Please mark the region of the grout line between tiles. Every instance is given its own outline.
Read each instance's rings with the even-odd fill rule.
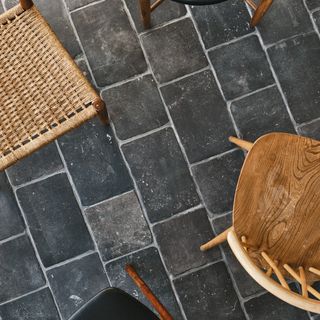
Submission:
[[[0,240],[0,245],[2,245],[6,243],[21,237],[27,234],[26,233],[24,230],[24,232],[14,235],[4,239]],[[1,317],[0,319],[1,320]]]
[[[66,6],[67,10],[71,13],[79,11],[83,9],[86,9],[88,7],[93,6],[97,4],[99,4],[107,0],[97,0],[95,1],[94,1],[85,5],[79,7],[71,10],[68,9],[68,6]]]

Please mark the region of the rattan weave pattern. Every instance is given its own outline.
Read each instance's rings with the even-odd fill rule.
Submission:
[[[61,135],[96,115],[96,111],[92,103],[98,96],[65,50],[35,6],[25,11],[19,5],[0,16],[0,171]]]

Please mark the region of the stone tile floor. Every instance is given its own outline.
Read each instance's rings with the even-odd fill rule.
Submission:
[[[137,0],[35,0],[37,4],[71,54],[95,87],[99,89],[107,103],[112,122],[111,127],[104,127],[96,120],[91,121],[16,165],[0,175],[0,319],[65,320],[99,290],[109,286],[120,287],[147,303],[122,269],[126,263],[133,262],[141,275],[169,309],[176,319],[201,320],[213,319],[282,320],[302,320],[316,317],[286,304],[263,291],[241,268],[226,244],[207,253],[200,253],[198,246],[231,224],[231,211],[234,191],[244,155],[226,140],[230,134],[252,140],[269,131],[282,131],[302,134],[320,139],[320,0],[275,0],[271,10],[257,29],[249,28],[250,12],[241,0],[232,0],[215,6],[190,8],[168,1],[154,13],[152,30],[145,32],[140,22]],[[15,4],[14,0],[2,0],[0,11]]]

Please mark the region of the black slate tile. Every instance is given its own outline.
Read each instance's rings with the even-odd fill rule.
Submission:
[[[17,195],[27,219],[30,230],[35,242],[43,264],[47,267],[83,253],[93,248],[93,243],[83,219],[80,209],[74,197],[73,191],[65,174],[58,174],[47,179],[17,190]]]
[[[151,24],[151,28],[159,25],[174,19],[184,16],[186,13],[186,9],[184,5],[177,3],[173,1],[164,1],[158,8],[152,12]],[[139,1],[133,0],[125,0],[126,3],[131,15],[136,27],[137,31],[140,32],[144,31],[140,10]]]
[[[222,97],[215,80],[211,71],[204,71],[168,85],[161,89],[163,96],[190,162],[196,162],[231,149],[231,145],[226,138],[231,135],[235,135],[234,128],[225,103]]]
[[[320,66],[320,44],[319,37],[314,33],[307,35],[296,37],[274,46],[268,50],[270,55],[271,60],[279,79],[281,86],[288,101],[289,106],[296,121],[299,123],[305,122],[320,117],[320,92],[319,88]]]
[[[172,129],[168,128],[129,143],[123,146],[123,151],[131,169],[133,175],[141,192],[142,196],[150,221],[155,222],[168,218],[176,213],[181,212],[198,204],[199,200],[196,189],[185,161]]]
[[[267,133],[274,132],[282,132],[295,133],[295,130],[290,118],[288,112],[278,89],[275,87],[268,88],[236,101],[231,104],[231,111],[237,126],[244,139],[254,142],[257,138]]]
[[[309,10],[313,10],[319,8],[320,8],[320,4],[319,0],[306,0],[306,4],[309,9]]]
[[[196,268],[221,258],[220,250],[216,248],[205,253],[200,251],[200,246],[213,238],[214,235],[209,221],[205,209],[200,209],[155,225],[153,228],[162,256],[169,272],[174,275],[178,275],[191,269]]]
[[[166,113],[159,93],[155,81],[151,75],[147,75],[130,82],[103,92],[103,97],[106,102],[107,100],[108,109],[111,119],[114,123],[117,135],[120,139],[124,140],[129,138],[149,131],[165,124],[169,121]]]
[[[69,10],[74,10],[82,7],[91,3],[95,2],[97,0],[65,0],[66,2],[66,4]]]
[[[217,320],[244,320],[245,317],[241,308],[240,303],[232,285],[232,282],[225,265],[222,261],[206,268],[197,271],[180,278],[174,280],[174,284],[188,320],[210,319],[213,317]]]
[[[0,264],[1,268],[0,277],[1,288],[0,293],[0,302],[7,301],[37,289],[45,285],[45,280],[28,237],[25,235],[0,245]]]
[[[215,5],[205,6],[192,6],[191,10],[198,27],[206,48],[212,47],[229,41],[252,32],[254,29],[250,28],[250,16],[244,2],[233,0],[231,1],[223,2]]]
[[[313,138],[313,139],[320,140],[320,120],[318,120],[316,121],[311,123],[300,127],[299,132],[300,130],[301,135]]]
[[[216,72],[224,93],[227,99],[230,100],[240,96],[264,87],[273,83],[274,81],[266,56],[261,46],[257,36],[251,36],[233,43],[213,50],[209,52],[209,56]]]
[[[132,264],[138,273],[157,297],[168,310],[175,320],[182,320],[181,312],[178,306],[168,277],[165,271],[158,253],[157,249],[152,247],[138,252],[112,262],[106,265],[106,270],[111,282],[112,286],[122,289],[136,298],[151,309],[153,308],[138,288],[127,274],[125,270],[126,264]]]
[[[141,39],[147,54],[156,78],[161,84],[208,66],[208,62],[203,51],[194,26],[191,20],[187,18],[158,29],[154,30],[149,33],[143,35]]]
[[[122,2],[118,0],[107,0],[81,9],[72,13],[72,17],[95,78],[98,85],[102,87],[128,78],[145,71],[147,67],[142,50],[137,37],[130,24],[127,16],[124,10]]]
[[[26,183],[43,176],[48,175],[63,169],[63,165],[55,143],[50,144],[18,162],[6,170],[12,184],[16,186]]]
[[[21,319],[26,320],[60,320],[58,313],[51,294],[48,288],[42,290],[6,304],[0,306],[0,319],[17,320]]]
[[[91,121],[87,122],[79,128],[65,135],[59,139],[59,144],[65,159],[74,183],[83,205],[91,205],[128,191],[132,189],[132,183],[110,126],[106,126],[101,123],[97,117]]]
[[[93,207],[86,209],[85,212],[103,260],[106,261],[126,254],[149,245],[152,241],[152,236],[136,195],[134,191],[132,191],[112,199],[101,203]]]
[[[93,254],[52,269],[47,272],[48,279],[63,319],[66,320],[77,310],[84,304],[102,290],[110,286],[98,255],[97,253]]]
[[[243,154],[241,150],[238,150],[228,153],[220,157],[215,158],[207,162],[196,165],[192,169],[196,181],[199,187],[205,203],[209,211],[214,215],[223,213],[232,210],[233,200],[236,186],[242,165],[243,165]]]
[[[83,55],[79,56],[78,56],[75,61],[79,68],[82,72],[83,74],[95,89],[98,91],[94,84],[94,82],[93,80],[86,61]]]
[[[281,320],[285,319],[296,320],[309,320],[307,312],[292,306],[277,298],[269,293],[268,293],[259,297],[252,299],[245,303],[245,308],[249,316],[250,320]]]
[[[7,179],[6,175],[2,172],[0,175],[0,219],[1,223],[0,224],[0,240],[7,238],[16,234],[22,233],[24,230],[24,226],[16,200],[11,187]]]
[[[314,30],[308,13],[304,5],[303,0],[282,0],[280,1],[274,1],[270,8],[259,24],[258,28],[265,44],[270,44],[293,36],[302,33],[308,32]]]

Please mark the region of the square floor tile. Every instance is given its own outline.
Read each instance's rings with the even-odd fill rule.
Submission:
[[[261,46],[257,36],[251,36],[233,43],[213,50],[209,52],[209,56],[222,87],[222,89],[227,99],[230,100],[251,92],[264,87],[273,83],[274,81],[265,53]]]
[[[300,130],[301,135],[305,136],[318,140],[320,140],[320,120],[318,120],[316,121],[311,123],[304,126],[300,127],[299,132]]]
[[[136,195],[134,191],[130,192],[101,203],[93,207],[86,209],[85,212],[100,252],[104,261],[112,259],[126,254],[130,252],[144,247],[148,245],[152,242],[152,236]]]
[[[199,204],[199,198],[193,181],[188,168],[173,132],[172,128],[168,128],[129,143],[123,146],[123,151],[131,169],[132,173],[135,178],[143,199],[150,221],[155,222],[159,221]]]
[[[289,115],[280,93],[276,86],[263,90],[241,99],[233,102],[231,105],[231,111],[237,126],[244,139],[254,142],[258,138],[266,133],[275,132],[282,132],[295,133],[295,130]]]
[[[156,78],[161,84],[198,70],[207,66],[208,62],[203,51],[197,34],[192,21],[188,18],[182,20],[144,34],[141,39],[145,49]]]
[[[66,162],[69,171],[81,200],[81,203],[86,206],[94,204],[130,190],[133,188],[132,182],[120,152],[111,127],[103,125],[97,117],[91,121],[87,122],[79,128],[70,132],[59,139],[59,144]]]
[[[174,280],[174,286],[175,286],[188,320],[210,319],[213,317],[218,320],[244,320],[245,318],[238,299],[233,287],[232,282],[225,265],[222,261],[215,264],[182,277]]]
[[[320,66],[320,43],[318,35],[314,33],[293,38],[268,49],[273,66],[278,77],[283,91],[288,101],[289,107],[296,121],[299,123],[305,122],[320,117],[320,92],[319,88]]]
[[[305,33],[314,30],[308,13],[302,0],[282,0],[280,1],[274,1],[269,9],[261,21],[258,25],[258,28],[265,44],[270,44],[293,36],[301,33]]]
[[[98,254],[92,254],[77,260],[75,260],[66,264],[47,271],[48,279],[63,319],[66,320],[76,311],[99,292],[109,286],[107,278],[100,260]]]
[[[208,6],[192,6],[191,10],[198,27],[206,48],[210,48],[217,45],[224,43],[252,32],[254,29],[250,27],[250,16],[244,2],[235,0],[232,0]]]
[[[112,286],[119,288],[125,291],[136,298],[151,309],[153,309],[150,304],[125,271],[125,266],[128,264],[132,264],[138,273],[165,307],[166,307],[175,320],[182,320],[181,312],[178,306],[168,277],[163,266],[160,258],[157,249],[152,247],[138,252],[112,262],[106,265],[106,270],[111,282]]]
[[[55,143],[52,143],[47,146],[26,157],[7,169],[7,172],[11,182],[14,186],[20,185],[53,173],[63,169],[63,165]]]
[[[50,290],[47,288],[19,299],[0,306],[0,319],[17,320],[21,319],[26,320],[60,320],[60,318],[51,294]]]
[[[21,215],[20,210],[17,204],[14,194],[10,185],[4,172],[0,173],[0,234],[0,240],[10,237],[16,234],[22,233],[24,230],[24,224]]]
[[[233,147],[225,137],[236,134],[225,102],[222,97],[215,80],[211,71],[204,71],[166,86],[161,89],[163,96],[188,157],[189,161],[192,163],[226,151]]]
[[[151,23],[151,28],[158,26],[173,19],[175,19],[185,15],[186,13],[186,9],[184,5],[177,3],[173,1],[164,1],[158,8],[152,12]],[[137,31],[140,32],[144,31],[143,23],[142,21],[140,8],[139,1],[133,0],[125,0],[126,3],[131,15],[136,27]]]
[[[309,9],[312,10],[318,8],[320,8],[320,4],[319,0],[306,0],[306,4]]]
[[[169,121],[156,84],[152,76],[148,75],[116,87],[115,87],[103,92],[103,98],[107,103],[108,109],[111,119],[114,123],[117,135],[120,139],[124,140],[129,138],[149,131],[165,124]]]
[[[76,11],[71,14],[73,20],[95,78],[97,84],[101,87],[120,81],[144,72],[147,68],[144,56],[140,45],[137,36],[131,26],[123,6],[122,1],[116,0],[110,0],[99,2]]]
[[[221,258],[220,250],[216,248],[207,252],[201,252],[199,248],[203,244],[212,239],[214,235],[209,221],[205,209],[200,209],[195,211],[179,216],[154,226],[153,230],[165,263],[169,272],[174,275],[177,275],[187,271],[193,268],[197,268],[210,262]]]
[[[208,210],[214,215],[224,213],[232,210],[233,200],[237,182],[243,162],[243,153],[241,150],[238,150],[228,153],[220,157],[215,158],[207,162],[193,166],[192,170]]]
[[[27,236],[25,235],[0,245],[0,264],[1,268],[0,277],[1,288],[0,293],[0,302],[7,301],[37,289],[45,285],[45,280],[35,254],[32,246]]]
[[[17,190],[17,193],[19,201],[26,216],[31,233],[34,239],[43,264],[47,267],[79,255],[89,250],[93,249],[93,243],[86,226],[83,217],[68,180],[66,174],[58,174],[47,179]]]

